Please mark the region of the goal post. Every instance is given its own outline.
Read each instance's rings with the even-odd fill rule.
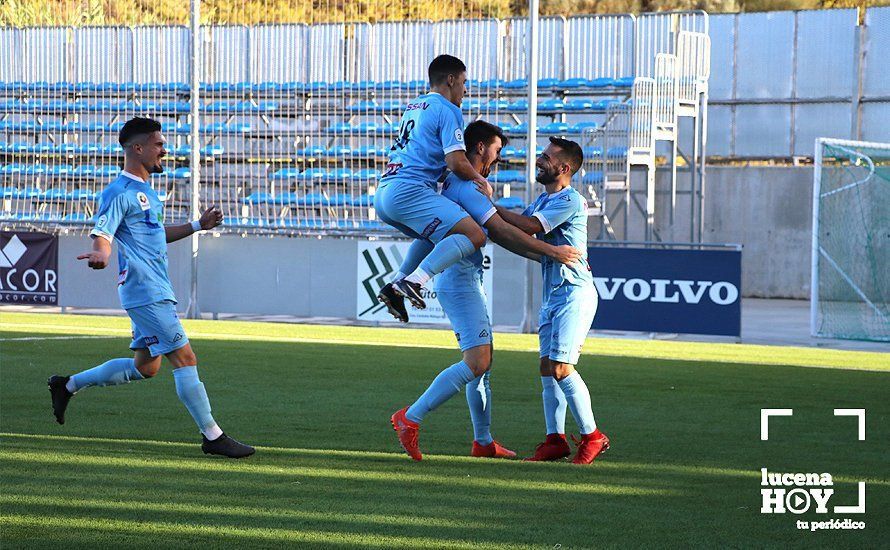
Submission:
[[[890,144],[850,141],[821,138],[816,140],[813,198],[812,260],[811,283],[811,334],[815,337],[884,341],[890,341],[890,233]]]

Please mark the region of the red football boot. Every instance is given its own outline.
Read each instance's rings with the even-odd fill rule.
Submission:
[[[419,449],[418,440],[419,424],[408,420],[405,414],[408,408],[407,406],[392,415],[391,420],[394,429],[398,434],[398,438],[401,445],[412,459],[419,461],[423,458]]]
[[[474,440],[472,447],[471,456],[475,457],[496,458],[514,458],[517,456],[515,452],[504,447],[496,441],[484,446],[475,441]]]
[[[577,452],[572,462],[575,464],[590,464],[601,454],[610,448],[610,441],[608,437],[597,429],[593,433],[582,435],[580,440],[575,439],[573,435],[572,439],[578,447]]]
[[[537,446],[534,455],[525,459],[525,461],[552,461],[559,460],[568,456],[571,454],[571,450],[564,434],[547,434],[545,441]]]

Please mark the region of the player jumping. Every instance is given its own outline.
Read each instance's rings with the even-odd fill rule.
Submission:
[[[588,388],[575,368],[586,336],[591,327],[597,307],[598,297],[584,252],[583,261],[563,266],[546,257],[541,258],[543,279],[543,297],[539,321],[540,367],[543,389],[542,394],[547,435],[545,441],[538,445],[530,461],[549,461],[564,458],[571,453],[565,434],[566,404],[570,408],[582,435],[573,463],[588,464],[609,447],[609,439],[596,427]],[[572,176],[579,170],[583,162],[582,148],[573,141],[551,137],[550,143],[536,161],[536,180],[545,186],[545,192],[520,215],[499,207],[498,212],[505,220],[526,232],[554,245],[569,244],[585,252],[587,237],[587,205],[585,199],[570,186]]]
[[[132,321],[133,340],[129,348],[135,351],[134,357],[113,359],[93,368],[70,376],[53,375],[48,381],[54,415],[59,424],[64,424],[66,409],[72,396],[87,387],[126,384],[155,376],[160,368],[162,354],[172,363],[177,394],[202,432],[202,449],[204,453],[239,458],[252,455],[255,449],[226,436],[214,420],[205,388],[198,375],[196,358],[176,313],[176,301],[168,274],[167,244],[187,237],[197,231],[210,229],[222,223],[222,213],[215,207],[208,208],[197,221],[173,226],[163,226],[163,205],[148,181],[150,174],[163,172],[161,161],[166,153],[160,122],[150,119],[137,117],[125,123],[119,134],[119,141],[125,152],[125,170],[102,191],[97,222],[91,233],[93,250],[77,257],[94,269],[103,269],[108,265],[112,242],[117,239],[119,269],[118,290],[122,306]]]
[[[477,457],[512,458],[516,454],[493,440],[491,433],[491,393],[489,377],[492,358],[492,331],[483,288],[483,257],[480,250],[446,269],[436,280],[435,287],[439,301],[451,323],[463,355],[461,361],[442,371],[414,404],[398,411],[392,416],[391,421],[406,452],[416,461],[422,458],[418,443],[419,424],[426,415],[465,387],[474,433],[471,455]],[[442,194],[462,207],[488,234],[492,241],[518,254],[536,254],[549,257],[556,261],[571,264],[580,261],[581,252],[567,245],[555,246],[529,236],[503,220],[487,196],[480,193],[475,182],[464,180],[451,173],[443,184]],[[468,160],[480,174],[487,177],[507,139],[498,127],[483,121],[476,121],[467,126],[465,133]],[[414,240],[401,269],[414,269],[434,246],[428,240]]]
[[[425,304],[421,292],[422,286],[434,276],[456,262],[473,254],[485,243],[485,235],[477,223],[458,205],[437,193],[437,184],[447,168],[464,179],[487,185],[487,180],[468,162],[463,134],[463,118],[460,107],[466,92],[466,67],[462,61],[450,55],[439,55],[427,67],[431,92],[411,101],[401,119],[399,133],[390,151],[388,163],[375,196],[375,207],[380,219],[411,237],[431,241],[435,246],[415,270],[382,289],[378,297],[394,316],[398,315],[391,303],[405,297],[418,309],[425,309]]]

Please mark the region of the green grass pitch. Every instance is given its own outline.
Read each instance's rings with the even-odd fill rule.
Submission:
[[[762,547],[887,547],[890,497],[890,355],[813,349],[608,339],[589,339],[578,368],[589,386],[598,423],[612,440],[612,449],[591,466],[470,459],[472,432],[464,396],[457,396],[428,417],[420,434],[425,460],[415,464],[399,448],[388,416],[420,394],[438,371],[458,360],[451,332],[202,321],[185,321],[218,422],[231,435],[259,447],[255,456],[241,462],[202,456],[197,431],[176,395],[168,364],[155,379],[125,386],[86,389],[72,400],[64,427],[53,422],[45,380],[52,373],[72,373],[128,353],[129,325],[126,318],[3,313],[0,317],[0,530],[3,548],[136,547],[399,547],[403,548]],[[535,336],[496,334],[493,375],[493,434],[525,457],[543,437]],[[835,514],[760,514],[760,470],[831,473],[835,481],[832,505],[856,505],[856,481],[867,481],[867,514],[843,516],[867,522],[865,531],[799,532],[795,521],[832,519]],[[760,408],[793,408],[794,416],[772,420],[769,441],[760,441]],[[856,418],[833,417],[833,408],[867,408],[867,441],[857,441]]]

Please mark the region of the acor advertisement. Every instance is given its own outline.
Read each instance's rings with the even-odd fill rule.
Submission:
[[[381,288],[392,280],[408,250],[411,242],[399,241],[360,241],[358,245],[357,290],[356,319],[364,321],[396,322],[376,297]],[[435,277],[424,285],[423,296],[427,306],[425,310],[417,310],[406,301],[410,323],[443,324],[450,324],[435,294]],[[482,248],[483,260],[483,286],[487,299],[489,315],[492,316],[492,281],[493,253],[491,245]]]
[[[43,233],[1,231],[0,236],[0,303],[36,305],[56,305],[58,300],[58,240],[56,236]]]

